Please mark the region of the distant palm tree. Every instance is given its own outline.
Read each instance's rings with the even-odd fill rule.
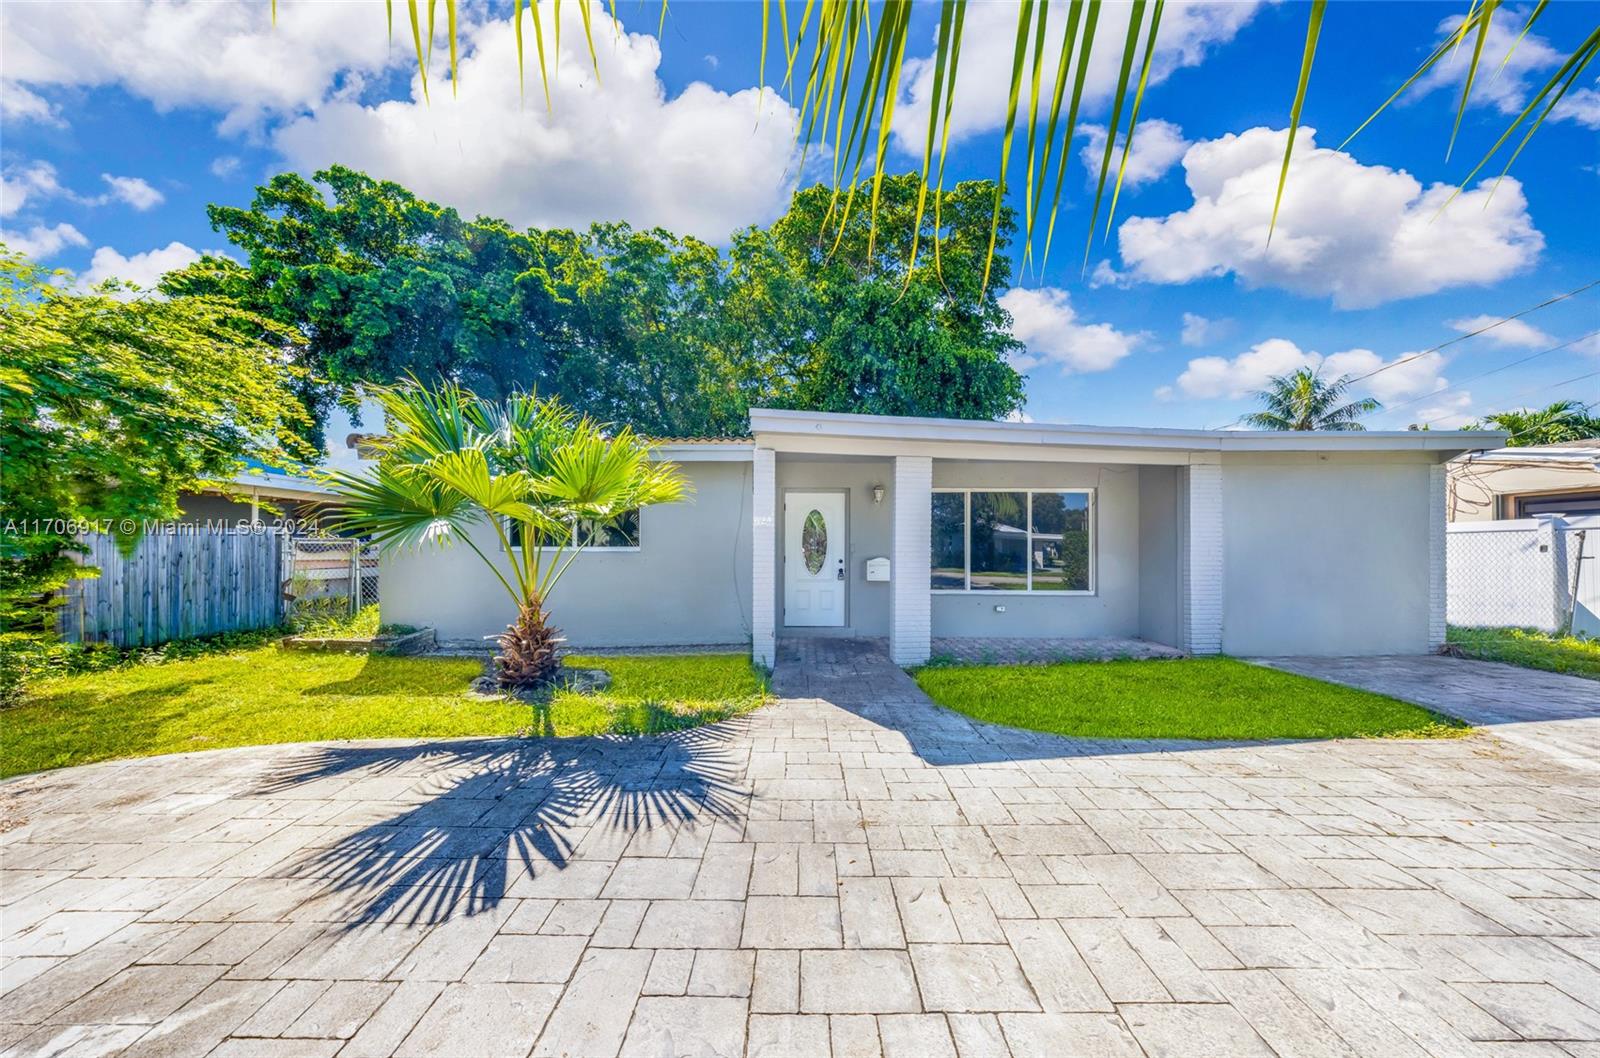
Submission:
[[[1486,416],[1471,428],[1505,431],[1508,435],[1507,446],[1511,447],[1553,444],[1583,439],[1600,437],[1600,419],[1587,414],[1588,406],[1576,400],[1566,400],[1553,403],[1542,409],[1527,409],[1507,411]]]
[[[1330,381],[1311,368],[1302,368],[1290,374],[1273,377],[1266,388],[1254,394],[1265,410],[1244,416],[1241,421],[1254,429],[1284,431],[1361,431],[1366,428],[1357,420],[1382,409],[1381,402],[1369,397],[1341,403],[1350,384],[1348,375]]]

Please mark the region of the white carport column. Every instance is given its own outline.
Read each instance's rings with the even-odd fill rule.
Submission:
[[[1187,467],[1185,505],[1187,513],[1183,547],[1184,563],[1183,604],[1185,650],[1193,654],[1221,653],[1224,598],[1224,543],[1222,479],[1220,463],[1197,462]]]
[[[896,456],[894,462],[892,493],[892,540],[890,650],[891,660],[901,666],[919,665],[930,659],[931,605],[930,585],[932,458],[924,456]]]
[[[776,657],[775,628],[775,581],[777,573],[776,546],[776,503],[775,452],[771,449],[757,447],[753,454],[752,507],[752,655],[754,662],[769,669],[774,666]]]
[[[1434,464],[1429,469],[1428,527],[1429,585],[1429,613],[1428,644],[1431,649],[1437,649],[1447,641],[1447,467],[1443,464]]]

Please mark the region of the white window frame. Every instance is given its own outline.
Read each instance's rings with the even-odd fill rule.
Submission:
[[[619,554],[641,553],[644,534],[644,513],[645,507],[641,506],[638,510],[639,518],[638,545],[585,545],[582,549],[584,553]],[[571,551],[572,547],[562,548],[554,548],[542,546],[538,549],[542,552]],[[510,544],[510,550],[523,551],[522,543]],[[513,520],[506,519],[508,541],[510,536],[509,529]]]
[[[931,493],[958,494],[963,496],[963,518],[964,588],[930,588],[931,594],[948,595],[1071,597],[1097,596],[1097,552],[1098,546],[1097,489],[1081,487],[1020,487],[986,486],[982,487],[934,487]],[[971,583],[971,495],[976,492],[992,493],[1019,492],[1027,495],[1027,588],[1021,589],[972,588]],[[1089,533],[1088,558],[1088,589],[1053,589],[1033,587],[1032,541],[1033,537],[1033,498],[1035,494],[1081,494],[1087,497],[1087,521]]]

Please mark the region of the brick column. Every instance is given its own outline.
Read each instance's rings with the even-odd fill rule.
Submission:
[[[1428,519],[1429,605],[1427,642],[1429,649],[1436,649],[1446,643],[1447,619],[1447,467],[1443,464],[1436,464],[1429,467]]]
[[[1194,654],[1221,653],[1224,592],[1223,507],[1221,466],[1217,463],[1194,463],[1187,468],[1185,498],[1183,611],[1185,649]]]
[[[897,456],[894,461],[892,492],[892,537],[890,655],[895,665],[908,666],[925,663],[930,655],[931,617],[930,573],[932,458],[924,456]]]
[[[776,504],[775,453],[772,449],[756,448],[753,455],[752,508],[752,655],[754,662],[769,669],[773,667],[776,659],[775,622],[777,561],[776,556]]]

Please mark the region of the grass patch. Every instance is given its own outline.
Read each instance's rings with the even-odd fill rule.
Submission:
[[[1448,631],[1448,642],[1465,656],[1600,680],[1600,640],[1569,635],[1555,636],[1532,629],[1514,628],[1464,628],[1451,626]]]
[[[584,695],[562,690],[555,695],[548,710],[555,734],[646,734],[670,731],[713,723],[756,708],[766,699],[767,680],[753,669],[748,655],[678,655],[640,656],[570,656],[565,660],[570,667],[604,669],[612,675],[613,685],[603,692]]]
[[[129,757],[250,745],[322,740],[540,734],[550,735],[631,734],[677,729],[724,718],[760,705],[767,687],[744,655],[691,655],[577,658],[574,664],[608,669],[615,681],[604,695],[559,694],[539,708],[517,700],[478,700],[467,695],[467,683],[482,670],[476,659],[395,657],[294,652],[258,645],[234,651],[47,679],[30,688],[28,701],[0,712],[0,776]]]
[[[1178,660],[1132,660],[1008,666],[951,666],[919,669],[912,675],[934,702],[977,719],[1021,728],[1083,738],[1167,738],[1212,740],[1359,737],[1453,737],[1471,730],[1461,722],[1396,699],[1225,658],[1198,658]]]

